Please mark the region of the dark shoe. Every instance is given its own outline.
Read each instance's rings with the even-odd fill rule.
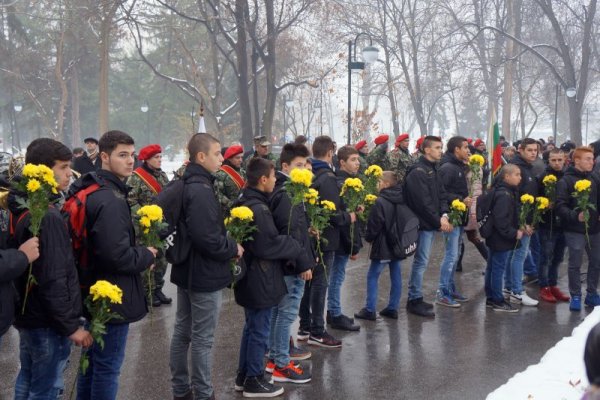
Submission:
[[[238,372],[238,373],[235,380],[234,389],[237,392],[243,392],[244,388],[245,374]]]
[[[188,393],[183,396],[174,396],[173,399],[176,400],[193,400],[193,394],[191,390]]]
[[[368,311],[366,308],[362,308],[360,311],[354,314],[355,318],[360,319],[375,321],[377,317],[375,312]]]
[[[463,270],[462,263],[458,263],[460,264],[457,264],[457,266],[455,270],[457,272],[462,272]]]
[[[432,309],[428,307],[428,304],[424,302],[422,298],[417,299],[409,300],[407,304],[407,311],[412,314],[424,317],[435,317],[435,314]]]
[[[157,295],[155,290],[152,295],[152,307],[158,307],[162,305],[162,303],[158,296]]]
[[[299,328],[298,332],[297,333],[297,340],[300,341],[305,341],[309,339],[310,333],[308,329],[306,330]]]
[[[161,289],[156,289],[155,292],[156,297],[159,299],[162,304],[171,304],[172,302],[172,298],[167,297],[162,291]]]
[[[302,368],[302,366],[294,363],[290,361],[288,365],[282,368],[276,367],[273,373],[273,381],[278,382],[288,382],[300,384],[307,383],[311,381],[311,373],[308,371]]]
[[[361,326],[353,324],[348,318],[342,315],[339,316],[331,317],[331,325],[330,323],[331,328],[340,330],[349,331],[359,331]]]
[[[305,360],[311,358],[312,354],[309,350],[303,349],[305,348],[295,346],[292,341],[291,343],[290,341],[290,347],[289,354],[290,360],[296,361],[301,360]]]
[[[244,384],[243,393],[243,397],[254,398],[266,398],[275,397],[280,395],[284,393],[283,387],[277,386],[270,383],[262,375],[257,377],[247,377]]]
[[[331,325],[334,317],[333,318],[330,311],[327,311],[326,318],[326,323],[329,325]],[[354,318],[349,317],[343,314],[339,315],[346,319],[351,323],[353,324],[354,322]]]
[[[311,334],[308,340],[308,344],[328,348],[338,348],[342,347],[342,342],[336,339],[327,332],[325,330],[322,335]]]
[[[378,313],[383,317],[385,317],[393,319],[398,319],[398,311],[392,309],[386,308],[382,310]]]
[[[502,301],[504,302],[497,303],[493,303],[492,307],[493,311],[499,312],[512,313],[516,313],[520,310],[519,309],[513,306],[508,302],[506,301]]]

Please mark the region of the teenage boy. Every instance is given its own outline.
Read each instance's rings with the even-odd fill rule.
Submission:
[[[285,185],[289,180],[291,171],[305,169],[309,151],[303,144],[290,143],[284,146],[280,155],[281,171],[276,171],[276,179],[275,188],[270,200],[270,206],[274,222],[280,235],[289,235],[300,243],[303,251],[303,256],[300,262],[289,260],[284,264],[284,277],[287,293],[272,310],[269,346],[269,360],[266,370],[273,373],[273,379],[278,382],[307,383],[311,378],[310,372],[291,362],[292,358],[291,351],[294,350],[294,360],[307,359],[311,357],[310,351],[300,349],[295,347],[290,339],[290,329],[299,312],[300,304],[304,292],[305,282],[312,278],[312,269],[316,266],[316,256],[313,249],[309,229],[310,224],[304,202],[292,207],[290,198],[285,190]]]
[[[449,209],[452,202],[457,199],[465,203],[468,210],[473,200],[469,195],[469,189],[467,181],[468,165],[470,153],[467,139],[460,136],[451,137],[447,144],[447,150],[440,162],[439,173],[444,187]],[[468,301],[468,298],[457,292],[454,280],[454,275],[458,262],[464,228],[467,218],[466,214],[459,226],[454,226],[450,233],[444,234],[445,240],[445,251],[444,258],[440,267],[440,275],[439,286],[436,299],[436,304],[454,308],[460,307],[460,303]]]
[[[89,366],[85,375],[79,374],[77,396],[78,400],[99,399],[116,399],[120,372],[124,358],[129,325],[142,319],[147,313],[146,297],[141,273],[153,265],[157,250],[150,247],[136,246],[135,236],[130,209],[127,200],[128,188],[124,181],[133,174],[135,146],[133,138],[122,131],[109,131],[100,138],[99,147],[102,168],[95,173],[89,174],[74,183],[71,189],[73,194],[93,183],[100,185],[99,189],[88,195],[85,208],[90,269],[92,276],[91,282],[106,280],[122,289],[122,304],[111,304],[111,311],[119,315],[119,319],[112,320],[107,323],[103,350],[96,342],[88,352]]]
[[[398,184],[398,179],[396,173],[391,171],[384,171],[378,186],[380,193],[369,215],[365,238],[371,245],[370,257],[371,261],[367,275],[367,295],[365,307],[355,314],[355,318],[376,321],[376,310],[378,295],[378,279],[386,264],[389,264],[391,285],[388,305],[378,313],[385,318],[397,319],[402,286],[401,277],[401,260],[396,258],[389,247],[387,240],[387,236],[397,232],[390,232],[391,227],[388,221],[392,220],[400,205],[404,203],[401,184]]]
[[[493,219],[487,223],[493,223],[493,233],[485,240],[488,248],[488,257],[485,278],[486,306],[491,308],[495,311],[513,313],[519,311],[504,299],[502,290],[503,282],[503,276],[508,265],[515,246],[523,245],[518,241],[524,236],[524,231],[519,229],[518,222],[518,186],[521,180],[521,171],[515,164],[506,164],[500,171],[494,188],[491,214]]]
[[[555,210],[555,199],[551,199],[550,210],[546,211],[543,217],[543,221],[539,224],[538,231],[541,247],[541,251],[540,264],[538,270],[538,276],[540,288],[540,299],[548,302],[555,303],[558,301],[569,301],[570,297],[563,293],[557,286],[558,272],[558,268],[563,260],[566,247],[565,238],[560,219]],[[548,165],[545,170],[538,178],[538,186],[540,195],[544,195],[545,187],[543,183],[546,176],[553,175],[560,181],[564,177],[565,154],[559,149],[554,149],[549,151],[548,156]]]
[[[409,289],[407,307],[408,312],[425,317],[434,317],[433,305],[423,300],[422,286],[423,276],[428,264],[432,245],[436,231],[447,233],[452,232],[453,228],[448,219],[448,203],[446,194],[437,164],[442,158],[442,142],[440,138],[435,136],[426,136],[422,142],[420,149],[422,154],[418,161],[409,168],[406,178],[405,187],[405,195],[407,204],[419,219],[419,234],[417,251],[414,257],[409,284]]]
[[[523,269],[530,250],[531,237],[533,234],[533,228],[527,224],[525,231],[526,234],[520,239],[521,246],[516,249],[510,259],[508,267],[505,276],[505,297],[508,297],[511,303],[518,304],[522,304],[526,306],[537,306],[539,302],[528,296],[523,287]],[[521,174],[521,181],[519,185],[519,198],[526,193],[534,197],[538,197],[538,185],[537,180],[533,172],[533,164],[537,158],[538,152],[538,145],[537,141],[531,138],[525,138],[520,142],[517,153],[510,163],[519,167]]]
[[[42,220],[39,236],[39,258],[33,263],[31,272],[36,282],[30,286],[24,310],[22,301],[27,290],[28,272],[22,273],[14,282],[21,301],[17,305],[15,327],[19,330],[20,344],[20,369],[15,385],[15,399],[21,400],[37,398],[57,398],[63,388],[63,374],[71,349],[71,342],[79,346],[89,347],[92,343],[92,336],[79,325],[82,314],[82,304],[77,272],[74,260],[69,233],[59,209],[55,205],[61,194],[55,194],[48,199],[53,203]],[[72,174],[70,167],[72,153],[65,145],[52,139],[45,138],[33,140],[27,149],[25,162],[37,165],[41,164],[51,168],[60,191],[64,191],[68,188]],[[31,216],[30,211],[21,208],[20,201],[26,200],[26,194],[12,190],[9,196],[9,209],[12,215],[11,229],[13,234],[10,240],[15,248],[30,247],[32,235],[30,231]],[[26,261],[24,255],[19,255],[22,261]],[[31,261],[35,257],[27,257]]]
[[[581,311],[581,269],[584,249],[587,254],[589,261],[587,273],[587,294],[585,300],[585,305],[592,307],[600,305],[600,297],[597,292],[597,287],[600,274],[600,225],[598,221],[598,180],[591,172],[594,165],[594,159],[593,150],[589,147],[577,147],[573,154],[573,165],[567,168],[563,178],[558,183],[556,189],[557,200],[555,209],[561,221],[566,243],[569,250],[568,273],[569,290],[571,296],[570,311]],[[575,184],[582,180],[589,180],[591,184],[589,195],[589,203],[596,206],[592,209],[588,209],[589,217],[587,224],[587,230],[583,211],[577,208],[577,200],[572,194],[576,191]]]
[[[345,272],[349,259],[356,257],[362,246],[360,235],[361,228],[358,220],[354,223],[353,236],[351,236],[351,223],[340,227],[340,244],[335,253],[334,261],[329,276],[329,283],[327,299],[327,323],[334,329],[349,331],[356,331],[360,330],[360,326],[355,324],[353,318],[347,316],[342,313],[341,302],[341,290],[345,277]],[[353,178],[357,176],[360,165],[359,153],[353,146],[343,146],[337,152],[340,168],[336,171],[337,187],[340,192],[346,179]],[[347,212],[346,206],[341,199],[342,209]]]
[[[235,385],[243,384],[243,397],[274,397],[283,393],[283,388],[272,384],[264,376],[264,356],[267,350],[273,307],[278,305],[287,293],[283,267],[288,260],[298,261],[305,252],[298,241],[286,233],[282,235],[275,225],[269,206],[269,197],[275,186],[276,180],[274,166],[271,161],[261,158],[254,158],[249,161],[247,171],[247,187],[242,193],[236,205],[246,206],[252,210],[254,217],[253,221],[256,229],[251,240],[244,243],[248,254],[244,257],[247,267],[246,275],[236,284],[234,289],[236,302],[245,308],[245,323],[241,341],[238,372]],[[282,371],[282,377],[290,376],[304,383],[310,380],[310,375],[305,374],[299,366],[298,371]],[[284,341],[288,341],[289,335],[286,331]]]
[[[214,396],[211,380],[211,363],[214,334],[222,302],[222,289],[231,283],[230,260],[243,255],[243,248],[227,235],[224,224],[224,218],[214,190],[214,175],[222,165],[223,158],[219,141],[208,134],[202,133],[193,135],[188,144],[189,162],[183,174],[184,185],[182,218],[187,232],[185,240],[191,241],[191,250],[186,262],[172,266],[171,280],[177,287],[177,313],[171,345],[170,363],[172,387],[175,400],[209,399]],[[191,371],[187,364],[191,346]]]
[[[329,334],[325,329],[324,312],[328,283],[327,273],[331,270],[340,242],[340,227],[356,221],[356,213],[346,213],[341,210],[341,202],[335,174],[332,168],[334,144],[330,136],[318,136],[313,143],[313,153],[312,170],[314,174],[313,186],[319,193],[320,200],[332,201],[336,207],[336,214],[330,219],[331,225],[325,229],[322,236],[327,241],[322,243],[321,248],[323,255],[323,260],[319,262],[313,271],[312,281],[307,282],[300,309],[300,327],[298,333],[298,340],[308,340],[308,344],[330,348],[338,348],[342,346],[342,342]]]

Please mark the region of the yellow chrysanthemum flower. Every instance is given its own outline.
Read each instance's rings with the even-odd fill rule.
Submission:
[[[590,188],[591,186],[591,181],[586,179],[582,179],[584,180],[578,180],[575,184],[575,189],[577,192],[581,192],[586,190]]]
[[[377,198],[377,196],[372,194],[367,194],[365,197],[365,202],[369,204],[371,204],[375,202]]]
[[[141,207],[137,212],[137,216],[138,215],[142,217],[146,217],[151,221],[162,221],[163,219],[163,211],[161,207],[156,205],[149,205]]]
[[[238,219],[244,221],[252,221],[253,219],[253,213],[251,209],[247,207],[243,206],[239,207],[236,207],[231,210],[230,213],[231,218],[236,219]]]
[[[540,210],[544,210],[548,208],[550,203],[549,199],[545,197],[537,197],[536,200],[537,204],[537,208]]]
[[[23,176],[28,177],[35,177],[37,176],[39,172],[38,173],[39,170],[37,166],[33,164],[26,164],[23,169],[22,174]]]
[[[461,201],[457,199],[454,199],[451,204],[451,208],[463,212],[467,210],[466,204]]]
[[[336,209],[336,207],[334,203],[330,201],[326,200],[322,200],[324,201],[321,201],[321,204],[324,208],[329,210],[330,211],[335,211]]]
[[[32,193],[35,192],[41,188],[41,183],[36,179],[30,179],[26,185],[27,191]]]
[[[525,194],[520,197],[521,203],[525,204],[526,203],[533,204],[535,200],[536,199],[532,196],[533,195]]]
[[[90,294],[93,296],[92,301],[96,301],[99,299],[108,299],[111,303],[122,304],[122,290],[118,286],[114,285],[107,281],[103,280],[98,280],[94,285],[90,287]]]
[[[304,194],[304,201],[305,201],[312,205],[316,204],[316,202],[318,198],[318,193],[315,189],[311,188],[310,188],[307,193]]]
[[[366,177],[367,176],[371,176],[371,175],[378,178],[382,176],[383,175],[383,171],[381,167],[377,165],[370,165],[365,172]]]
[[[140,218],[139,222],[142,227],[148,228],[150,227],[152,222],[147,216],[144,216]]]
[[[485,162],[485,160],[482,155],[477,154],[475,154],[471,156],[469,160],[469,164],[477,164],[481,166],[483,166]]]
[[[364,187],[362,181],[358,178],[347,178],[344,183],[344,184],[347,188],[351,188],[357,191],[363,190]]]
[[[557,182],[557,178],[555,175],[551,174],[550,174],[546,176],[545,176],[542,182],[545,186],[549,184]]]
[[[313,175],[311,171],[307,169],[295,169],[291,171],[290,175],[290,179],[292,183],[300,184],[305,186],[309,188],[312,183],[312,179]]]
[[[225,218],[224,223],[225,226],[227,226],[231,223],[231,219],[232,218],[229,217]]]

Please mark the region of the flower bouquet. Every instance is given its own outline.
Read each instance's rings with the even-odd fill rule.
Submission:
[[[365,188],[362,182],[359,178],[347,178],[344,182],[341,190],[340,195],[346,205],[347,212],[356,212],[359,206],[363,203],[365,194]],[[352,255],[354,240],[354,231],[355,225],[353,221],[350,227],[350,237],[351,242],[350,255]]]
[[[533,219],[532,224],[535,226],[541,222],[542,222],[542,215],[549,209],[550,203],[549,199],[545,197],[540,196],[535,198],[535,207],[533,211]]]
[[[590,245],[588,232],[590,215],[589,210],[595,210],[596,206],[590,202],[589,198],[591,191],[591,181],[586,179],[576,181],[574,186],[575,192],[572,193],[572,197],[574,197],[577,201],[577,205],[574,211],[579,211],[583,213],[585,228],[585,233],[588,246]]]
[[[485,162],[484,157],[478,154],[473,154],[469,159],[468,163],[469,169],[471,173],[469,188],[469,197],[473,196],[473,189],[474,185],[477,181],[481,179],[481,174],[482,168]]]
[[[288,224],[288,236],[290,231],[293,208],[303,202],[305,195],[309,190],[312,183],[313,173],[307,169],[293,169],[290,174],[290,179],[285,184],[285,189],[290,199],[292,207],[290,209]]]
[[[553,218],[553,206],[556,201],[556,190],[557,178],[554,174],[549,174],[544,177],[542,181],[544,188],[544,193],[545,197],[549,199],[550,203],[550,222],[551,226],[550,231],[552,232],[554,216]]]
[[[253,212],[249,207],[243,206],[231,208],[230,216],[226,218],[224,222],[230,237],[240,244],[244,242],[253,240],[252,233],[257,231],[257,227],[253,224],[254,218]],[[232,278],[231,288],[233,289],[236,281],[241,277],[242,271],[242,267],[237,263],[237,259],[232,259],[230,263]]]
[[[321,242],[327,244],[326,239],[321,238],[322,233],[330,224],[330,219],[336,211],[336,207],[333,202],[325,200],[319,202],[316,190],[310,193],[310,197],[306,199],[307,211],[311,225],[311,227],[316,233],[317,237],[316,244],[316,248],[319,259],[325,269],[326,267],[323,259],[323,255],[321,249]]]
[[[366,170],[364,175],[365,177],[364,186],[366,193],[373,195],[377,194],[378,183],[379,179],[383,176],[383,171],[381,167],[377,165],[370,165]]]

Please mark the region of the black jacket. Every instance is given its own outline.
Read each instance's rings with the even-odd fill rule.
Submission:
[[[391,234],[388,230],[391,228],[395,210],[400,204],[404,204],[402,185],[401,184],[388,188],[382,190],[373,206],[369,215],[365,237],[366,241],[371,243],[370,259],[375,260],[390,260],[394,259],[386,238]]]
[[[469,168],[467,164],[457,159],[454,154],[446,152],[442,158],[440,163],[439,172],[446,192],[448,203],[448,209],[455,199],[462,201],[469,195],[469,191],[467,179],[467,175]],[[467,218],[464,218],[463,226],[467,224]]]
[[[585,224],[577,219],[580,211],[574,211],[577,206],[577,201],[571,194],[576,191],[574,187],[577,180],[587,179],[592,182],[590,197],[590,203],[596,207],[597,210],[589,209],[590,216],[588,224],[588,234],[597,233],[600,229],[600,224],[598,224],[598,181],[592,173],[579,171],[572,166],[567,168],[563,178],[557,183],[556,192],[557,199],[555,209],[562,222],[562,227],[565,232],[585,233]]]
[[[320,247],[323,252],[332,251],[337,251],[340,246],[340,228],[350,224],[350,215],[346,212],[342,210],[341,204],[340,191],[338,188],[336,176],[332,169],[325,162],[318,160],[313,160],[313,171],[315,176],[313,182],[313,188],[319,192],[320,200],[325,200],[332,201],[336,207],[336,212],[331,218],[329,227],[324,230],[322,237],[328,242]]]
[[[22,275],[28,266],[28,261],[25,254],[15,249],[7,249],[5,250],[0,250],[0,336],[6,333],[13,321],[15,314],[15,292],[13,280]]]
[[[73,169],[82,175],[86,174],[86,173],[98,171],[101,167],[101,159],[99,153],[93,162],[89,157],[88,154],[84,152],[82,156],[75,159],[73,163]]]
[[[557,231],[562,230],[561,226],[561,222],[557,212],[555,211],[556,207],[556,204],[553,204],[554,209],[549,210],[543,215],[543,219],[539,226],[540,229]],[[551,175],[556,176],[557,180],[557,184],[563,178],[565,170],[560,171],[556,171],[549,166],[547,166],[543,173],[537,177],[538,185],[538,192],[540,196],[545,196],[545,187],[543,184],[543,180],[546,176]]]
[[[183,177],[185,183],[183,193],[183,216],[187,231],[187,240],[192,241],[192,250],[190,256],[184,263],[172,266],[171,281],[179,287],[198,292],[214,292],[222,289],[231,283],[232,279],[229,261],[237,256],[237,243],[227,235],[224,224],[224,218],[214,190],[214,176],[203,167],[195,163],[191,163],[186,167]]]
[[[510,163],[518,166],[520,170],[521,174],[521,181],[518,187],[519,191],[519,196],[525,194],[529,194],[535,197],[539,196],[538,195],[538,183],[535,175],[533,169],[533,164],[531,164],[526,161],[517,153],[514,157],[510,162]]]
[[[32,288],[28,295],[24,315],[21,311],[25,293],[28,274],[27,270],[20,275],[14,282],[19,296],[15,318],[15,327],[29,329],[50,328],[63,337],[69,336],[79,328],[79,319],[82,315],[82,303],[78,277],[73,254],[68,228],[59,210],[52,205],[42,220],[39,234],[40,246],[40,257],[33,263],[32,273],[37,282]],[[31,218],[30,213],[23,214],[17,202],[18,194],[12,191],[9,197],[9,208],[13,216],[14,236],[10,239],[12,247],[17,248],[33,236],[29,230]]]
[[[405,182],[404,193],[404,197],[407,204],[411,209],[419,218],[420,230],[428,231],[439,230],[441,226],[440,219],[443,214],[448,212],[448,199],[437,164],[429,161],[422,155],[418,161],[409,168]]]
[[[494,251],[505,251],[512,250],[520,246],[520,241],[517,241],[518,221],[518,209],[517,205],[518,197],[518,188],[510,186],[503,182],[499,182],[494,188],[494,196],[492,204],[493,232],[491,236],[486,239],[486,245]]]
[[[338,252],[348,255],[356,255],[362,247],[362,241],[360,236],[361,226],[361,221],[357,218],[354,224],[353,235],[351,239],[351,223],[340,227],[340,245],[338,249]],[[346,179],[355,177],[339,169],[336,173],[337,184],[340,192]],[[343,199],[340,200],[342,211],[347,212],[347,209]],[[348,213],[348,222],[350,217]],[[351,250],[353,254],[350,254]]]
[[[289,235],[300,243],[303,250],[298,260],[289,260],[285,264],[284,271],[286,275],[295,275],[308,270],[314,268],[316,264],[316,256],[308,230],[310,224],[304,203],[302,203],[292,208],[292,204],[290,198],[285,190],[285,184],[289,179],[283,172],[276,172],[276,185],[273,193],[270,197],[269,204],[275,225],[281,235]]]
[[[86,174],[71,186],[71,193],[75,193],[95,182],[101,185],[99,189],[88,195],[86,206],[86,224],[88,236],[88,251],[91,267],[92,281],[105,280],[121,288],[123,293],[122,304],[111,304],[111,310],[119,314],[123,318],[110,321],[115,324],[135,322],[143,318],[147,312],[146,297],[141,273],[151,266],[154,262],[154,258],[151,252],[144,246],[135,246],[136,240],[130,210],[127,200],[128,188],[125,183],[112,173],[105,170],[100,170],[95,173]]]
[[[284,279],[283,263],[288,260],[297,260],[303,251],[299,242],[286,234],[281,234],[275,225],[273,218],[268,206],[269,202],[268,194],[259,191],[253,188],[245,188],[235,206],[246,205],[254,212],[254,220],[257,230],[253,235],[253,239],[243,244],[247,254],[243,254],[247,264],[247,270],[245,276],[236,284],[234,289],[236,302],[243,307],[256,309],[269,308],[277,305],[287,292],[286,285]]]

